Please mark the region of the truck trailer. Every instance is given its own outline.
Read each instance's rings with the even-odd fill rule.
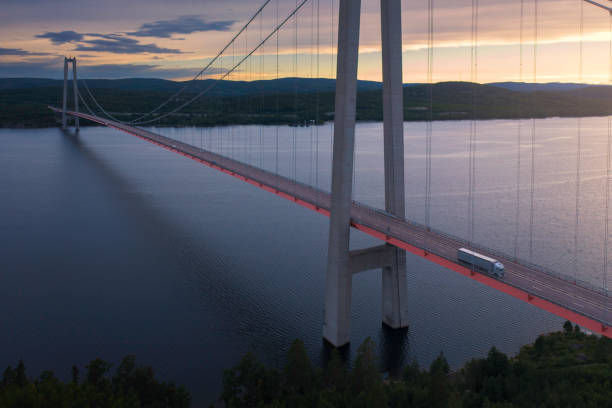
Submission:
[[[486,256],[477,252],[464,248],[458,249],[457,257],[460,262],[461,263],[475,269],[497,277],[501,279],[504,277],[504,265],[497,260]]]

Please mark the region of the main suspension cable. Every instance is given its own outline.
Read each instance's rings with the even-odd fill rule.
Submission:
[[[234,42],[263,11],[265,7],[269,4],[271,0],[265,0],[265,1],[254,14],[232,38],[216,55],[210,62],[205,66],[189,81],[183,87],[155,109],[144,115],[127,123],[135,123],[141,121],[142,119],[155,113],[165,106],[171,101],[184,92],[188,88],[212,66]]]
[[[162,119],[175,113],[187,106],[208,92],[232,73],[245,61],[252,55],[269,39],[287,23],[304,5],[309,0],[302,0],[299,4],[289,15],[284,18],[282,22],[269,33],[266,37],[241,59],[230,69],[225,72],[219,79],[217,79],[206,88],[178,107],[173,110],[153,119],[136,123],[140,125],[150,123]]]
[[[96,99],[93,95],[88,86],[86,81],[84,79],[80,79],[81,82],[84,86],[88,94],[89,95],[93,102],[98,108],[102,112],[109,118],[117,122],[121,122],[109,113],[98,103]]]

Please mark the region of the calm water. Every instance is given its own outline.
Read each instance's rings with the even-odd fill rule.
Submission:
[[[292,339],[303,338],[312,359],[321,362],[327,353],[321,341],[328,219],[201,165],[120,132],[105,128],[84,128],[78,138],[66,136],[56,129],[0,130],[0,369],[24,357],[31,376],[48,367],[67,379],[72,364],[84,365],[97,356],[116,363],[126,354],[135,354],[140,362],[152,365],[159,377],[187,385],[197,406],[205,406],[220,394],[222,370],[235,364],[246,351],[254,351],[262,361],[280,366]],[[562,320],[416,257],[409,257],[410,328],[400,334],[381,328],[381,282],[379,272],[362,273],[354,277],[351,356],[368,335],[379,344],[382,370],[391,371],[414,358],[426,366],[442,350],[454,368],[473,357],[485,355],[491,345],[511,354],[543,332],[560,328]],[[607,118],[584,118],[582,122],[578,256],[574,253],[576,178],[577,119],[549,119],[536,122],[532,246],[532,261],[573,276],[577,260],[579,278],[601,286],[603,281],[603,229]],[[531,169],[531,122],[523,121],[519,146],[517,121],[491,121],[478,123],[476,170],[475,240],[514,255],[517,199],[517,153],[520,148],[518,255],[529,260]],[[467,237],[468,122],[433,123],[432,152],[432,227]],[[217,150],[276,172],[276,127],[232,127],[212,129],[157,129],[165,135]],[[314,128],[279,128],[278,172],[327,189],[329,183],[330,125]],[[358,124],[355,182],[356,199],[378,206],[383,203],[381,124]],[[407,218],[424,222],[425,126],[421,123],[406,124],[406,164]],[[353,248],[377,244],[373,238],[354,232]]]

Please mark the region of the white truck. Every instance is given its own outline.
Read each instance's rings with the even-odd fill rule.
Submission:
[[[457,257],[460,262],[470,267],[484,272],[490,275],[493,275],[501,279],[504,277],[504,265],[497,260],[486,256],[477,252],[464,248],[460,248],[457,253]]]

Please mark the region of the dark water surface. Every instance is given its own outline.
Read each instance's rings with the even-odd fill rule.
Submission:
[[[68,137],[56,129],[0,130],[0,370],[23,357],[31,377],[48,368],[67,380],[72,363],[82,366],[97,356],[115,363],[126,354],[136,354],[138,362],[152,365],[160,378],[183,384],[191,391],[196,406],[206,406],[220,394],[222,371],[237,363],[249,349],[265,362],[280,366],[293,338],[303,338],[311,358],[320,363],[326,354],[321,338],[327,245],[328,219],[254,187],[128,135],[106,128],[83,128],[78,138]],[[354,277],[351,356],[366,337],[372,337],[379,346],[383,371],[392,370],[414,359],[426,365],[442,350],[455,368],[471,358],[485,355],[491,345],[511,354],[543,332],[559,329],[562,320],[409,254],[410,328],[402,333],[389,332],[381,326],[381,274],[372,271]],[[480,203],[478,226],[483,239],[510,252],[508,234],[512,234],[513,161],[507,157],[508,169],[495,173],[512,146],[481,143],[480,176],[491,178],[486,194],[500,206],[508,205],[502,232],[485,198]],[[382,201],[382,149],[379,143],[380,124],[359,124],[356,182],[357,199],[377,205]],[[464,227],[465,195],[434,161],[432,216],[436,227],[461,235]],[[292,132],[297,132],[299,164],[295,167],[298,178],[313,182],[310,129],[281,128],[281,171],[291,175]],[[462,178],[465,160],[451,157],[463,154],[465,134],[455,135],[451,124],[439,126],[433,146],[455,177]],[[407,215],[420,222],[422,190],[417,179],[423,174],[419,143],[407,157]],[[267,169],[273,167],[272,128],[265,130],[269,148],[258,153],[238,138],[244,128],[225,128],[226,134],[237,133],[222,147],[231,154],[252,154],[255,165],[260,158]],[[329,176],[329,129],[320,128],[319,185],[326,186]],[[164,129],[162,133],[198,143],[215,143],[210,129]],[[573,183],[571,173],[553,172],[540,174],[538,181],[551,184]],[[376,244],[374,239],[354,232],[352,245],[356,248]],[[536,252],[554,266],[553,243]],[[563,222],[573,227],[572,211],[557,213]],[[516,140],[511,121],[496,124],[508,127],[507,140]],[[546,232],[539,228],[537,238],[546,243]],[[416,143],[407,132],[407,148]],[[545,205],[544,195],[537,195],[540,205]],[[408,130],[421,131],[417,123]],[[493,234],[486,217],[493,223]]]

